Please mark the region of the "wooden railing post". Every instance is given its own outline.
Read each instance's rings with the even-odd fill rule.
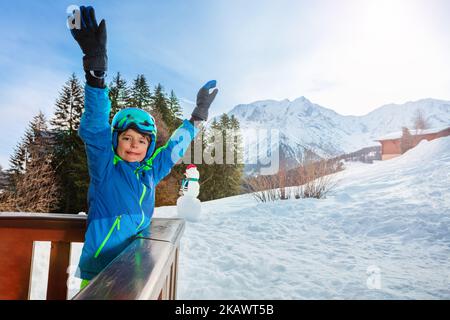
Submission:
[[[51,244],[51,249],[49,269],[49,274],[47,292],[47,300],[61,299],[61,297],[67,297],[67,284],[69,275],[67,271],[68,267],[70,263],[70,250],[71,244],[67,242],[53,241]]]
[[[0,229],[0,299],[6,299],[25,300],[29,298],[30,290],[30,282],[32,254],[33,252],[33,241],[25,238],[17,230],[11,229],[10,230]]]
[[[31,268],[33,260],[34,241],[52,241],[49,276],[47,294],[47,299],[55,299],[62,300],[67,299],[67,271],[70,261],[70,242],[84,242],[84,236],[86,225],[86,216],[63,214],[23,213],[1,213],[0,214],[0,299],[29,299],[30,295],[31,275]]]
[[[63,214],[17,213],[0,213],[0,299],[29,299],[34,248],[34,242],[39,241],[50,241],[51,245],[49,275],[46,299],[67,299],[68,268],[70,261],[70,250],[72,242],[84,242],[84,237],[86,225],[86,216]],[[154,218],[148,231],[149,236],[139,236],[84,289],[73,298],[75,299],[176,299],[179,245],[185,222],[181,219],[162,219]]]

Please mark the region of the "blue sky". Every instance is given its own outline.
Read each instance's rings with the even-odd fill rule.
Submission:
[[[33,116],[41,109],[50,118],[59,90],[73,71],[83,79],[80,50],[66,27],[66,10],[71,5],[94,5],[98,20],[106,19],[108,33],[109,81],[118,70],[130,81],[140,72],[146,75],[152,87],[160,81],[167,91],[173,90],[184,103],[186,115],[190,114],[199,86],[211,79],[217,79],[220,92],[209,114],[213,116],[230,110],[237,104],[267,99],[293,99],[304,96],[316,103],[342,114],[363,115],[384,104],[405,102],[429,97],[439,99],[450,100],[450,45],[448,40],[450,35],[450,0],[328,0],[306,1],[301,0],[259,1],[218,0],[214,1],[88,1],[81,3],[60,0],[32,1],[17,0],[2,3],[0,14],[0,71],[0,166],[8,167],[8,158]]]

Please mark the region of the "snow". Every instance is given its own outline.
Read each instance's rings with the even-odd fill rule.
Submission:
[[[177,217],[187,220],[185,221],[190,221],[194,222],[199,220],[201,216],[202,208],[200,200],[195,197],[187,195],[181,195],[177,200]]]
[[[181,246],[179,285],[179,298],[184,299],[384,299],[450,299],[450,187],[450,137],[428,142],[424,141],[401,157],[387,161],[354,166],[336,175],[339,185],[328,199],[289,200],[271,203],[256,203],[251,196],[245,195],[212,201],[203,203],[203,219],[196,223],[187,223]],[[367,271],[378,267],[381,282],[380,289],[368,289],[369,277]],[[174,206],[156,209],[155,217],[175,217]]]
[[[294,199],[258,204],[251,195],[242,195],[202,203],[202,216],[195,222],[187,221],[181,244],[178,281],[178,299],[450,299],[450,136],[430,141],[423,141],[400,157],[372,164],[346,163],[347,169],[334,175],[338,185],[326,199]],[[177,217],[176,206],[155,208],[155,217]]]
[[[415,129],[409,128],[409,132],[413,135],[422,135],[436,133],[443,131],[450,128],[450,125],[447,125],[442,127],[442,126],[438,128],[434,128],[416,131]],[[402,137],[403,133],[403,131],[396,131],[378,138],[378,139],[375,140],[383,140],[398,139]]]

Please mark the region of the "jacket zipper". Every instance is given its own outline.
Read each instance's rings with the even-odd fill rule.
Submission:
[[[109,231],[106,237],[100,246],[95,254],[94,258],[97,258],[111,236],[113,232],[117,225],[117,229],[119,232],[120,228],[120,225],[121,215],[120,215],[116,217],[116,218],[113,225]]]
[[[141,222],[137,228],[136,230],[140,230],[139,229],[143,224],[145,220],[145,216],[144,212],[142,208],[142,202],[146,193],[146,189],[147,189],[144,183],[143,186],[143,190],[139,203],[141,210],[142,217]]]

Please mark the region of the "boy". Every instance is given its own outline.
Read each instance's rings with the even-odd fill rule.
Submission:
[[[194,126],[194,122],[207,120],[209,108],[217,93],[217,88],[210,94],[209,89],[214,88],[217,82],[211,81],[201,88],[197,96],[197,105],[190,120],[185,120],[165,145],[155,151],[157,129],[153,117],[143,110],[136,108],[123,109],[117,113],[109,125],[110,102],[105,84],[105,73],[107,69],[106,38],[106,28],[104,19],[97,25],[94,8],[81,6],[79,14],[80,20],[80,28],[71,29],[71,33],[80,46],[84,54],[83,65],[86,74],[85,99],[85,109],[80,123],[79,134],[86,146],[90,179],[88,198],[89,208],[85,240],[79,264],[79,270],[83,288],[142,232],[148,231],[154,208],[155,190],[156,186],[170,171],[175,164],[183,155],[199,130]]]

